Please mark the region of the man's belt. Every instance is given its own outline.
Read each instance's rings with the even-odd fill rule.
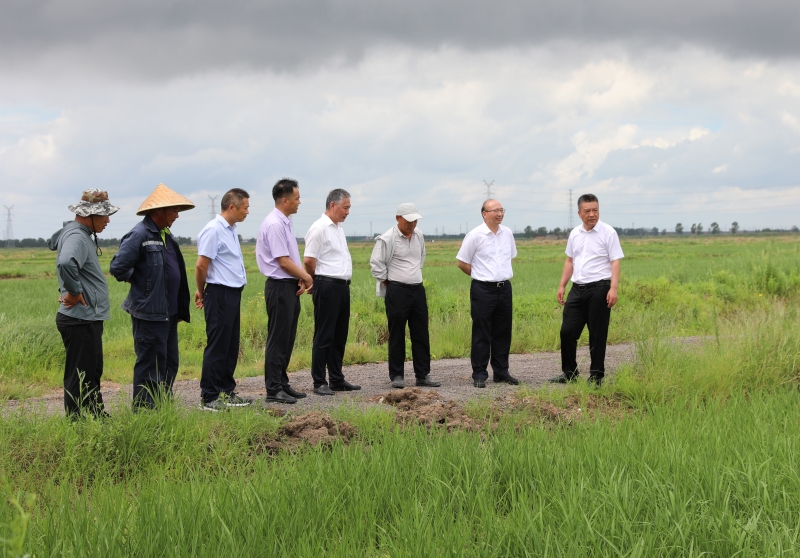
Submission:
[[[410,289],[418,289],[423,287],[423,283],[411,284],[394,281],[387,282],[391,285],[396,286],[403,288]]]
[[[225,285],[213,283],[206,283],[205,286],[207,288],[210,286],[216,288],[220,288],[232,290],[241,292],[244,288],[244,286],[237,287],[233,287]]]
[[[278,278],[268,277],[269,281],[285,283],[291,283],[297,285],[298,283],[298,279],[296,278]]]
[[[344,285],[347,286],[351,284],[351,280],[349,279],[346,280],[322,275],[315,275],[313,280],[317,281],[328,282],[340,285]]]
[[[612,280],[606,279],[608,280],[601,280],[590,283],[580,284],[573,283],[573,287],[574,287],[581,291],[592,288],[603,286],[610,286]]]
[[[505,284],[510,282],[510,279],[505,280],[501,281],[482,281],[474,279],[472,280],[479,284],[484,285],[495,288],[499,288],[504,287]]]

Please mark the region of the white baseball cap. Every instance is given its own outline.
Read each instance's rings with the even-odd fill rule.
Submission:
[[[397,208],[396,215],[401,216],[408,222],[412,222],[422,218],[422,217],[417,211],[416,206],[412,203],[401,203]]]

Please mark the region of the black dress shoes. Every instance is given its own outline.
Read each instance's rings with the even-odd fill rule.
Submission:
[[[349,383],[345,380],[330,384],[330,388],[334,391],[351,391],[360,390],[361,386]]]
[[[293,404],[297,402],[297,399],[289,395],[282,390],[281,390],[273,394],[267,394],[266,399],[267,402],[274,402],[288,404]]]
[[[577,381],[577,375],[573,376],[568,376],[563,373],[561,375],[551,378],[547,381],[550,383],[564,384],[573,383]]]
[[[404,378],[401,376],[396,376],[392,379],[391,384],[393,388],[396,388],[401,389],[405,387]]]
[[[506,383],[512,385],[519,385],[520,383],[521,382],[517,379],[509,375],[510,376],[498,378],[492,380],[496,383]]]
[[[485,388],[486,386],[486,384],[485,380],[475,380],[474,383],[474,387],[479,388]]]
[[[327,385],[324,384],[313,388],[313,392],[317,395],[324,396],[334,396],[334,391]]]
[[[285,386],[283,389],[284,392],[290,396],[299,399],[307,397],[307,394],[304,392],[300,392],[295,390],[290,386]]]
[[[425,377],[416,379],[416,386],[421,387],[440,387],[441,383],[431,379],[430,375],[426,375]]]
[[[587,381],[587,383],[591,386],[597,387],[601,387],[603,382],[603,377],[596,376],[594,375],[590,375]]]

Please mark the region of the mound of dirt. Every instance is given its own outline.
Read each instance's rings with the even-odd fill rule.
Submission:
[[[632,411],[623,401],[612,398],[608,398],[595,395],[590,395],[581,401],[577,396],[571,396],[564,399],[563,406],[558,406],[549,401],[542,400],[537,397],[528,397],[516,399],[511,406],[517,410],[524,410],[532,416],[540,418],[547,422],[562,424],[571,424],[576,421],[586,419],[591,420],[600,414],[614,418],[622,418]]]
[[[318,411],[298,416],[279,429],[280,436],[306,443],[313,447],[321,444],[328,445],[339,439],[348,442],[357,434],[356,428],[346,422],[336,423],[330,416]]]
[[[345,421],[336,423],[329,415],[316,411],[295,417],[279,429],[276,436],[258,437],[251,442],[255,451],[259,453],[263,452],[274,454],[282,450],[291,450],[303,447],[329,446],[338,440],[348,443],[357,433],[357,429]]]
[[[442,399],[439,393],[434,390],[424,390],[415,387],[411,387],[392,391],[376,398],[379,403],[385,403],[403,411],[407,411]]]
[[[470,417],[456,403],[442,401],[439,393],[433,390],[426,391],[413,387],[393,391],[380,397],[377,401],[394,406],[398,411],[395,417],[403,424],[422,424],[428,427],[445,426],[448,430],[461,429],[475,431],[481,426]]]

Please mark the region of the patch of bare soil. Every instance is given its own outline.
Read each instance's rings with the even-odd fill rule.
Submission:
[[[251,442],[255,453],[264,453],[275,454],[282,450],[295,450],[303,447],[330,446],[338,440],[348,444],[357,434],[357,428],[344,421],[338,423],[325,413],[315,411],[310,413],[295,416],[278,430],[276,435],[257,436]]]
[[[444,425],[448,431],[458,429],[473,431],[479,428],[480,424],[467,415],[454,401],[444,402],[439,394],[434,390],[425,391],[419,388],[412,387],[393,391],[378,398],[378,402],[394,406],[397,410],[396,416],[398,421],[404,424],[421,424],[430,428]]]
[[[622,400],[616,398],[602,397],[594,394],[590,394],[582,399],[575,395],[565,398],[561,405],[535,397],[518,397],[514,399],[511,405],[512,410],[525,412],[532,419],[536,419],[555,424],[568,425],[580,420],[592,420],[601,415],[615,419],[620,419],[634,411]]]

